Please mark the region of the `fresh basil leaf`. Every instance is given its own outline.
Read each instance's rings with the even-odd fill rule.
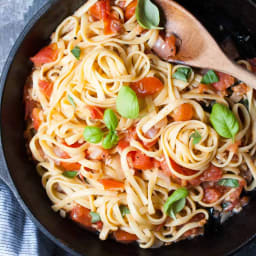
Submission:
[[[76,108],[76,105],[73,99],[69,94],[68,96],[68,100],[73,107]]]
[[[74,178],[77,174],[79,172],[75,171],[65,171],[64,173],[63,171],[63,176],[67,177],[68,178]]]
[[[218,185],[223,186],[230,187],[234,188],[239,187],[239,183],[237,179],[227,178],[223,178],[225,179],[222,179],[218,181]]]
[[[145,28],[146,29],[160,29],[162,28],[158,27],[160,22],[160,14],[157,6],[149,0],[138,0],[138,3],[136,7],[136,11],[135,12],[137,21],[141,27]]]
[[[193,140],[192,142],[194,146],[196,144],[197,144],[201,141],[201,137],[202,138],[200,133],[196,130],[195,132],[191,134],[190,138],[194,139]]]
[[[234,114],[229,108],[224,105],[217,103],[213,106],[210,116],[210,120],[214,128],[217,132],[220,135],[225,138],[230,138],[234,139],[235,136],[239,130],[239,124]]]
[[[99,214],[95,212],[91,212],[89,213],[91,217],[91,223],[96,223],[100,221],[101,219]]]
[[[113,110],[111,109],[106,109],[104,112],[104,121],[106,125],[109,130],[113,131],[117,128],[118,124],[118,120]]]
[[[115,146],[118,142],[118,138],[119,139],[117,134],[115,133],[117,132],[110,131],[104,139],[103,138],[102,147],[105,149],[110,149]]]
[[[171,196],[169,196],[163,207],[164,208],[164,212],[168,214],[169,215],[171,215],[173,211],[174,216],[178,211],[178,210],[181,211],[184,207],[185,205],[181,208],[184,202],[182,202],[182,201],[174,205],[174,203],[175,203],[181,200],[181,199],[185,199],[188,195],[188,190],[185,188],[180,188],[173,192]]]
[[[71,52],[78,61],[80,58],[81,51],[80,47],[76,46],[71,50]]]
[[[174,219],[176,219],[176,214],[182,210],[185,206],[186,202],[186,199],[185,198],[181,198],[181,199],[173,203],[170,207],[167,213],[170,216]]]
[[[242,104],[247,108],[248,111],[249,109],[249,103],[248,99],[243,99],[238,102]]]
[[[94,143],[94,144],[98,143],[102,140],[103,136],[103,132],[100,128],[91,126],[87,126],[84,131],[83,135],[86,141],[91,142],[89,143]]]
[[[214,83],[219,81],[219,79],[215,72],[213,70],[209,70],[203,77],[201,81],[201,83],[208,84]]]
[[[116,104],[117,110],[120,115],[126,118],[134,119],[138,117],[139,113],[139,104],[138,99],[136,94],[130,87],[126,86],[122,86],[119,92],[117,97]]]
[[[130,211],[128,207],[124,205],[120,205],[120,208],[119,206],[121,213],[121,214],[123,218],[126,214],[130,214]]]
[[[178,80],[185,81],[183,82],[188,82],[188,80],[191,74],[192,70],[191,68],[185,67],[182,67],[178,68],[174,74],[173,73],[172,77]]]

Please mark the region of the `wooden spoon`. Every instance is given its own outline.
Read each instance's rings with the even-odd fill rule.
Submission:
[[[248,85],[256,89],[256,75],[248,71],[232,61],[227,57],[210,34],[198,20],[189,12],[179,4],[171,0],[155,0],[156,4],[162,8],[166,16],[167,21],[165,26],[167,33],[175,33],[181,40],[181,45],[176,56],[168,59],[168,61],[185,64],[186,65],[200,68],[217,70],[231,75],[244,82]]]

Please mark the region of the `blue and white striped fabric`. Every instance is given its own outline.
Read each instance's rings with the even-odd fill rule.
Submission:
[[[0,256],[57,256],[66,256],[70,255],[58,247],[42,234],[25,214],[23,210],[19,205],[12,193],[6,185],[0,180]]]

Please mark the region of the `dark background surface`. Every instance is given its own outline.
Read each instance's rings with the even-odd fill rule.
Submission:
[[[0,0],[0,74],[2,71],[2,69],[6,60],[10,50],[20,32],[21,32],[24,26],[28,21],[37,11],[40,7],[49,0]],[[250,242],[248,246],[240,250],[238,253],[234,254],[236,256],[252,256],[256,255],[256,238],[254,241]],[[236,231],[239,233],[239,230]]]

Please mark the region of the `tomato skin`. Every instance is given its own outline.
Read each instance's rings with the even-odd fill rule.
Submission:
[[[173,57],[175,56],[177,52],[176,45],[176,36],[173,34],[165,38],[165,41],[168,47],[170,54],[169,52],[169,57]]]
[[[136,92],[137,96],[142,97],[149,96],[147,95],[152,95],[162,90],[164,87],[163,83],[157,78],[155,77],[146,77],[136,82],[131,83],[130,87]]]
[[[36,131],[38,130],[40,126],[42,121],[41,122],[40,115],[41,110],[38,108],[33,108],[32,113],[32,118],[33,126]]]
[[[191,180],[189,180],[189,183],[194,186],[198,186],[199,185],[203,182],[208,181],[217,181],[221,179],[223,175],[223,171],[218,167],[215,166],[211,164],[201,175]]]
[[[78,223],[87,228],[92,229],[93,229],[92,226],[91,219],[90,210],[80,205],[76,205],[72,210],[70,213],[70,218],[74,221]],[[102,221],[100,221],[96,223],[97,227],[98,230],[102,229],[103,224]]]
[[[219,78],[219,82],[214,83],[212,84],[217,91],[224,91],[235,83],[235,81],[234,77],[231,76],[227,74],[220,72],[216,72],[216,73]]]
[[[102,120],[104,116],[104,109],[96,106],[88,106],[86,107],[90,112],[91,118],[93,119],[97,119]]]
[[[118,147],[117,145],[118,149],[122,151],[130,145],[129,141],[125,140],[127,139],[123,139],[118,142]]]
[[[50,98],[50,97],[52,93],[53,87],[53,83],[43,80],[39,80],[38,85],[40,90],[46,97]]]
[[[248,86],[246,84],[242,83],[238,85],[237,85],[233,87],[232,86],[232,91],[237,95],[242,96],[246,94],[249,90]]]
[[[187,121],[192,119],[194,114],[193,106],[191,104],[187,103],[183,103],[175,109],[171,115],[173,117],[174,121]]]
[[[209,187],[204,189],[204,193],[203,202],[210,204],[216,202],[222,195],[222,194],[218,189],[213,187]]]
[[[38,67],[44,64],[52,62],[56,60],[58,55],[58,51],[57,44],[55,43],[52,44],[47,46],[41,49],[35,56],[30,58],[30,59],[34,64],[37,68]]]
[[[116,189],[124,189],[124,183],[113,179],[99,179],[98,182],[99,182],[105,187],[103,188],[107,190]]]
[[[62,161],[60,164],[62,168],[66,170],[67,171],[78,171],[80,169],[81,165],[82,164],[77,163],[65,162]]]
[[[134,169],[143,170],[152,169],[154,167],[154,163],[153,159],[147,156],[143,153],[140,151],[131,151],[133,152],[128,152],[130,153],[126,156],[129,158],[130,158],[131,165]]]
[[[124,231],[119,229],[119,230],[113,232],[114,238],[119,242],[126,243],[130,243],[135,241],[138,240],[138,237],[135,235]]]
[[[160,165],[161,169],[165,175],[169,176],[174,182],[180,185],[185,186],[187,185],[187,181],[181,179],[173,174],[170,169],[168,165],[166,160],[164,160],[160,162]],[[170,158],[170,163],[173,169],[177,172],[184,175],[189,176],[195,174],[196,171],[183,167],[179,165],[174,161]]]
[[[237,141],[233,143],[227,148],[229,151],[234,153],[235,155],[238,151],[238,149],[241,144],[241,143],[240,139],[239,141]]]
[[[125,12],[125,20],[129,20],[135,13],[137,5],[137,0],[136,0],[134,1],[133,1],[126,7]]]
[[[198,87],[199,93],[202,94],[208,90],[208,85],[200,83]]]
[[[122,26],[121,21],[112,15],[111,12],[110,0],[101,0],[97,2],[90,8],[89,12],[96,20],[100,20],[103,19],[104,25],[104,31],[103,31],[105,35],[122,32],[120,31],[122,30]]]

